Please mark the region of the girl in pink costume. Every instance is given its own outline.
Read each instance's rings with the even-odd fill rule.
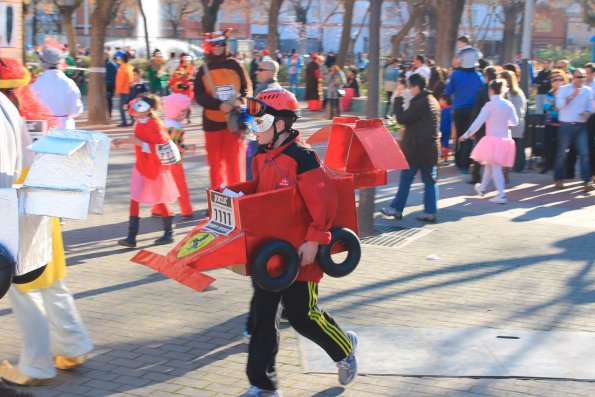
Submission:
[[[184,142],[184,131],[181,121],[185,118],[188,111],[192,106],[192,101],[188,96],[181,94],[172,94],[162,98],[164,118],[164,126],[173,142],[178,146],[181,156],[188,150],[196,151],[196,145],[186,145]],[[182,161],[183,160],[171,165],[171,171],[180,194],[178,201],[182,218],[191,220],[194,216]],[[152,210],[153,215],[167,216],[164,214],[160,213],[158,206],[154,206]]]
[[[156,117],[155,113],[159,106],[159,98],[152,95],[144,95],[136,99],[131,106],[131,112],[135,118],[134,133],[128,138],[113,139],[113,143],[117,146],[124,144],[133,144],[135,148],[136,162],[132,173],[131,184],[130,218],[128,236],[124,239],[118,241],[119,246],[136,247],[136,238],[139,228],[139,204],[159,205],[160,213],[163,213],[164,235],[155,241],[157,245],[173,243],[173,231],[172,226],[173,214],[167,203],[175,200],[179,195],[174,179],[170,170],[171,166],[162,164],[157,152],[157,146],[167,144],[170,138],[160,120]]]
[[[507,90],[506,82],[502,79],[497,79],[490,82],[488,90],[490,99],[483,107],[477,117],[469,128],[458,140],[462,142],[471,137],[485,122],[486,126],[486,136],[480,140],[473,150],[470,157],[486,166],[481,183],[477,183],[474,187],[477,194],[483,197],[491,179],[499,192],[497,196],[488,201],[499,204],[507,204],[507,199],[505,193],[505,182],[502,167],[510,167],[514,164],[515,156],[515,143],[511,136],[510,127],[518,124],[519,120],[514,107],[512,103],[502,97]]]

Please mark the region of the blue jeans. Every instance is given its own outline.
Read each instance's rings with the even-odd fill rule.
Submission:
[[[128,104],[130,100],[130,95],[121,93],[119,95],[119,107],[121,119],[121,124],[127,124],[127,121],[126,114],[128,111],[124,109],[124,105]]]
[[[402,170],[400,174],[400,178],[398,190],[390,206],[399,212],[403,212],[409,193],[412,182],[413,182],[418,171],[421,171],[422,179],[424,186],[424,211],[428,214],[437,214],[438,187],[436,186],[437,166],[424,166],[410,165],[409,169]]]
[[[588,183],[591,178],[590,171],[588,133],[586,123],[571,123],[561,122],[558,131],[558,146],[556,154],[556,158],[554,172],[554,181],[563,181],[565,173],[565,167],[566,151],[571,143],[573,143],[580,158],[580,164],[581,176],[584,183]]]
[[[289,74],[288,82],[289,84],[289,91],[290,91],[296,95],[297,95],[297,91],[299,84],[299,78],[298,74]]]

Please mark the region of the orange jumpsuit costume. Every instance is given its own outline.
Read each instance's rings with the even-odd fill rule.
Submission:
[[[205,131],[205,143],[208,163],[210,168],[211,187],[219,187],[222,183],[232,184],[244,181],[246,177],[246,147],[243,137],[231,131],[227,127],[226,114],[219,109],[222,103],[233,97],[245,97],[251,95],[251,86],[249,78],[240,63],[225,53],[220,56],[214,56],[211,52],[207,57],[207,64],[211,80],[205,74],[205,68],[201,67],[196,75],[194,90],[194,95],[198,104],[204,107],[203,120],[203,127]]]

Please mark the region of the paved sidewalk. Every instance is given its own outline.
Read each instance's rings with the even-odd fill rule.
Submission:
[[[400,249],[366,245],[357,272],[343,279],[324,278],[320,287],[321,306],[332,313],[346,330],[351,325],[393,325],[417,327],[472,327],[595,332],[595,195],[582,195],[578,181],[571,182],[569,190],[553,191],[551,176],[536,173],[512,174],[508,205],[496,205],[474,196],[472,186],[452,166],[440,168],[440,222],[427,226],[415,220],[415,213],[421,211],[422,184],[414,185],[403,221],[385,220],[377,213],[379,223],[433,230]],[[112,149],[105,212],[84,222],[66,220],[64,232],[69,268],[68,282],[96,346],[87,365],[77,370],[59,373],[56,386],[31,389],[37,396],[236,396],[250,386],[244,373],[247,354],[241,336],[251,292],[249,279],[223,269],[208,272],[217,280],[208,292],[198,293],[129,260],[136,251],[123,249],[115,244],[127,231],[129,180],[133,158],[131,149]],[[340,387],[335,375],[302,374],[295,333],[284,324],[277,364],[284,396],[595,396],[595,383],[557,380],[443,378],[384,376],[362,376],[346,388]],[[16,363],[21,342],[8,299],[0,300],[0,358]],[[200,150],[185,159],[191,194],[197,212],[207,208],[204,191],[208,177],[204,151]],[[146,248],[160,235],[160,219],[142,218],[139,247]],[[388,186],[377,189],[377,209],[388,204],[395,192],[397,175],[393,172]],[[309,134],[327,122],[307,114],[301,123]],[[203,143],[198,123],[187,128],[190,143]],[[175,224],[179,239],[196,224],[188,221]],[[114,137],[127,133],[124,129],[110,128],[107,132]],[[165,253],[173,246],[150,249]],[[439,260],[425,259],[435,253]],[[146,206],[141,214],[149,215]]]

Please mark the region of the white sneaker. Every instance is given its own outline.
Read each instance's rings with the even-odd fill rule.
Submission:
[[[477,183],[475,184],[474,185],[474,189],[477,195],[481,196],[479,197],[483,197],[485,196],[485,192],[481,190],[481,183]]]
[[[352,331],[347,331],[346,333],[350,340],[352,344],[352,350],[346,358],[336,363],[338,368],[339,382],[342,385],[346,385],[350,383],[357,377],[358,371],[358,364],[357,360],[356,353],[358,342],[357,335]]]
[[[489,202],[497,204],[506,204],[507,202],[507,198],[505,197],[497,196],[488,200]]]

